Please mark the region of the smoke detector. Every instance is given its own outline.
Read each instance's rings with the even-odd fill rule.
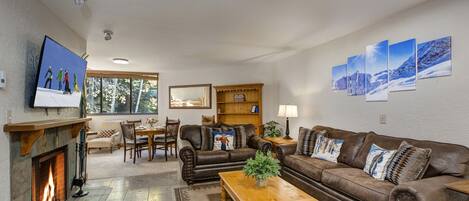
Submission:
[[[109,30],[104,30],[104,38],[107,42],[108,41],[112,39],[113,32]]]

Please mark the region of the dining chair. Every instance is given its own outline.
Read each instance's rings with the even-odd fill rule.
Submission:
[[[136,159],[137,157],[141,157],[141,151],[144,150],[148,149],[147,145],[148,141],[140,139],[137,138],[135,128],[135,124],[133,123],[122,122],[120,123],[123,135],[124,155],[124,162],[126,162],[126,154],[128,150],[130,153],[131,160],[133,155],[133,162],[135,165]]]
[[[178,157],[177,154],[177,139],[179,131],[180,124],[180,120],[171,120],[166,117],[166,122],[164,136],[156,136],[154,142],[154,151],[153,156],[155,155],[155,151],[156,149],[165,150],[165,158],[166,162],[168,159],[167,155],[168,149],[169,146],[170,148],[171,154],[172,156],[172,149],[174,144],[175,154],[176,158]],[[162,146],[163,147],[158,147],[158,146]]]

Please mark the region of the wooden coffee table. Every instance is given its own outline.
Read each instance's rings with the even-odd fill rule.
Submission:
[[[245,176],[244,172],[240,171],[232,171],[230,172],[225,172],[219,173],[220,177],[221,185],[221,201],[227,201],[228,196],[237,201],[284,201],[288,200],[303,201],[317,201],[317,200],[301,190],[279,177],[273,177],[268,180],[267,186],[259,188],[256,185],[255,179]]]

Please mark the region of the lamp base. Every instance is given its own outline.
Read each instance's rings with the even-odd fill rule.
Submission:
[[[290,140],[294,139],[292,138],[288,135],[287,135],[283,137],[283,139]]]

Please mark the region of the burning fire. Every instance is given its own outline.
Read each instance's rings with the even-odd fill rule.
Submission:
[[[53,167],[49,166],[49,175],[48,182],[45,187],[43,193],[43,197],[42,201],[53,201],[55,194],[55,187],[53,177],[52,168]]]

